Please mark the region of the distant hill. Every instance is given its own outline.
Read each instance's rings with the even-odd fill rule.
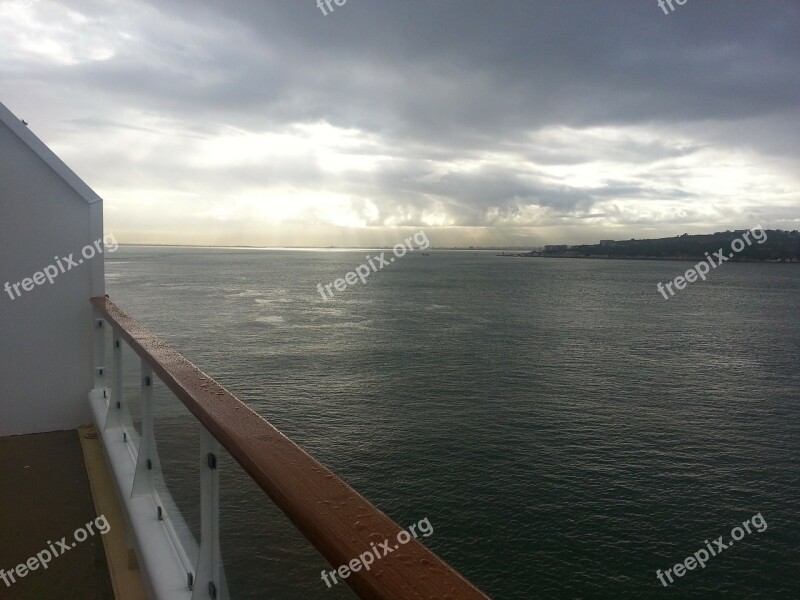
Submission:
[[[553,257],[637,258],[648,259],[672,259],[703,260],[706,253],[712,254],[722,249],[725,256],[734,255],[730,260],[737,261],[763,261],[800,262],[800,231],[758,230],[748,233],[748,230],[736,230],[704,235],[691,235],[685,234],[669,238],[632,240],[605,240],[598,244],[592,245],[558,246],[546,246],[543,252],[531,254]],[[746,245],[738,252],[734,251],[742,242],[747,232],[751,243]]]

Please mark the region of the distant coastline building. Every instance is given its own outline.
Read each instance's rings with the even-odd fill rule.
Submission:
[[[569,246],[567,245],[545,245],[544,247],[544,251],[547,252],[559,252],[568,250]]]
[[[615,240],[600,240],[599,246],[604,247],[608,247],[615,246],[616,244]]]

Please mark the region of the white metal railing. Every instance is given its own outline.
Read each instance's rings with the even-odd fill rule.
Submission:
[[[240,400],[106,298],[92,298],[96,341],[95,383],[89,399],[125,509],[131,539],[154,599],[199,600],[229,597],[220,554],[218,449],[222,446],[332,566],[344,565],[373,545],[375,540],[396,537],[402,528]],[[409,540],[377,569],[353,569],[344,581],[360,598],[371,600],[488,600],[487,596],[417,540]],[[160,380],[199,425],[200,440],[197,464],[200,475],[199,496],[200,520],[199,545],[191,535],[181,536],[188,529],[168,490],[162,488],[155,425],[153,384]],[[125,341],[141,360],[139,385],[136,390],[141,416],[141,437],[136,432],[129,409],[135,399],[127,399],[122,377],[125,362],[121,354]],[[113,384],[109,390],[104,330],[112,330]],[[321,510],[335,503],[337,510]]]
[[[105,320],[95,308],[95,380],[89,398],[95,424],[104,444],[108,461],[126,517],[129,548],[134,550],[151,596],[158,600],[227,600],[229,596],[222,566],[219,535],[219,443],[199,421],[200,447],[197,464],[199,472],[200,538],[198,545],[191,534],[181,536],[179,532],[189,530],[181,513],[165,485],[156,485],[156,479],[161,477],[160,461],[156,443],[153,390],[155,379],[153,369],[144,359],[140,359],[140,388],[138,397],[141,414],[141,436],[136,432],[123,385],[124,364],[122,352],[125,345],[119,330]],[[106,338],[111,327],[113,381],[108,385],[109,373],[107,367]]]

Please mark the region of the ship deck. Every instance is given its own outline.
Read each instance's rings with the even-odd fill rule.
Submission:
[[[0,599],[39,600],[46,598],[93,600],[114,600],[114,587],[133,588],[133,597],[145,597],[137,569],[129,570],[125,525],[112,488],[104,479],[105,466],[102,461],[102,450],[92,428],[84,429],[24,435],[0,438],[0,568]],[[98,519],[98,513],[104,515],[110,527],[105,537],[97,530],[106,528],[101,519],[84,542],[76,542],[75,531]],[[59,554],[50,560],[46,568],[31,560],[36,569],[18,568],[44,551],[53,554],[52,550]],[[116,559],[112,554],[110,571],[104,545],[116,550]],[[112,573],[123,576],[123,586],[112,584]],[[65,547],[58,543],[64,537]]]

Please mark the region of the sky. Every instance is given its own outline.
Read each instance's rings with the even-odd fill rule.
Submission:
[[[800,3],[795,0],[689,0],[660,8],[657,0],[349,0],[320,9],[315,0],[118,0],[0,0],[0,99],[104,199],[105,229],[123,243],[271,246],[392,246],[413,231],[424,230],[434,246],[521,246],[669,236],[755,227],[799,229],[800,221]]]

